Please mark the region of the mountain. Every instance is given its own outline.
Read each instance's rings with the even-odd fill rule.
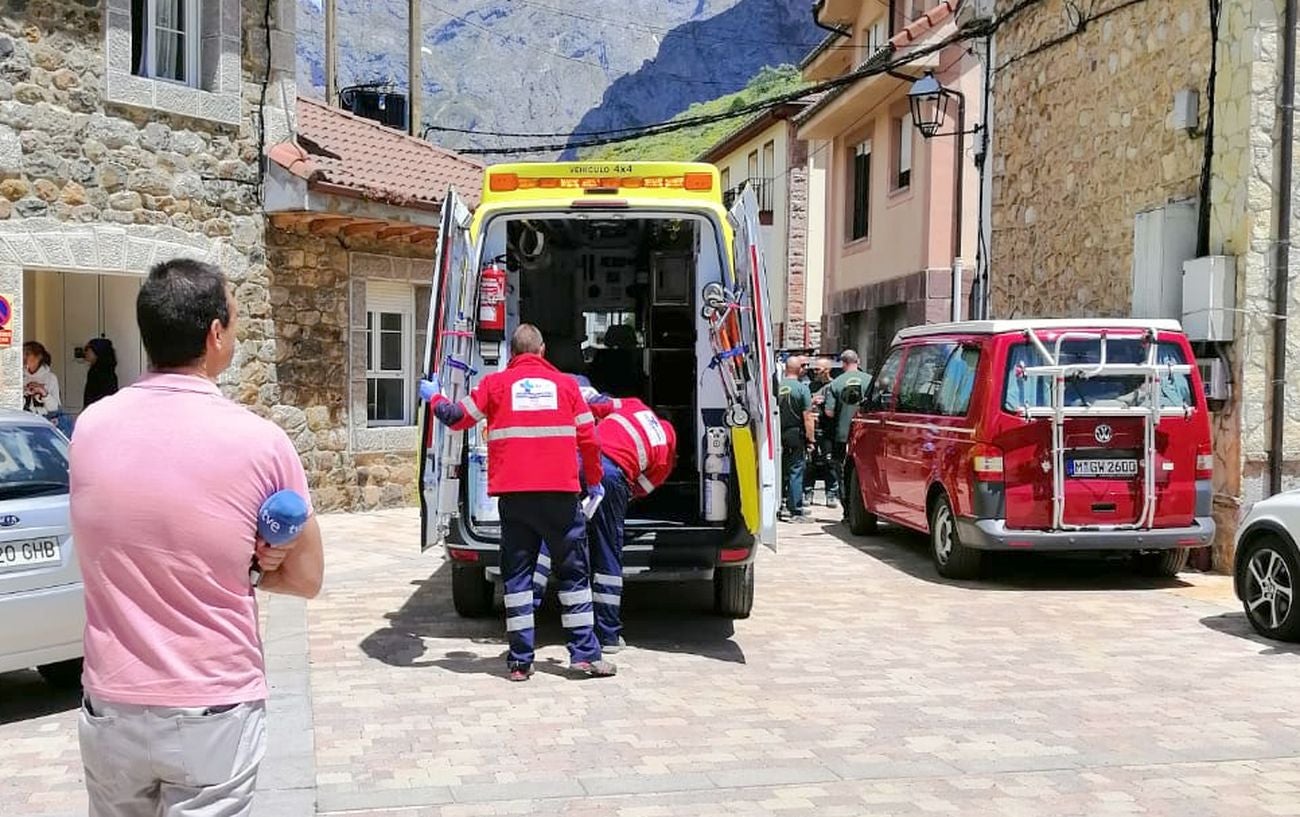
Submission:
[[[581,150],[580,156],[594,160],[667,160],[690,161],[746,122],[754,113],[747,114],[674,131],[653,134],[635,139]],[[796,91],[805,84],[797,68],[784,65],[762,69],[742,90],[709,101],[694,104],[673,119],[710,116],[735,111],[760,101]]]
[[[765,66],[796,63],[826,34],[813,24],[810,0],[622,0],[597,4],[579,0],[422,0],[424,122],[438,126],[471,130],[476,133],[430,132],[431,140],[455,149],[509,146],[547,147],[534,155],[556,156],[570,140],[564,137],[508,138],[490,136],[484,132],[567,133],[634,126],[668,119],[692,106],[739,90]],[[405,91],[407,85],[407,0],[338,0],[339,86],[386,81]],[[303,96],[323,97],[324,76],[322,0],[298,0],[298,85]]]

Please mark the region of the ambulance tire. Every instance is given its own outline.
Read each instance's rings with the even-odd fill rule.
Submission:
[[[859,536],[876,534],[878,530],[878,517],[866,509],[856,468],[850,467],[846,496],[846,516],[849,528],[851,533]]]
[[[493,583],[486,578],[485,568],[468,565],[452,564],[452,587],[453,605],[458,615],[465,618],[480,618],[492,615],[495,588]]]
[[[975,579],[981,575],[983,568],[983,552],[962,544],[951,505],[947,497],[940,492],[930,503],[929,521],[932,556],[939,576],[949,579]]]
[[[1167,550],[1135,554],[1134,559],[1134,567],[1140,575],[1153,578],[1175,578],[1187,565],[1190,551],[1182,547]]]
[[[752,609],[754,594],[754,567],[752,563],[738,567],[716,568],[714,575],[715,612],[721,616],[733,619],[749,618]]]

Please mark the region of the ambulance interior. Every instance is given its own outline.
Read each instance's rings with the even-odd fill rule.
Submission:
[[[618,397],[638,397],[671,423],[677,435],[677,468],[662,487],[629,507],[629,524],[688,526],[719,524],[725,520],[726,495],[716,496],[720,486],[711,482],[712,497],[708,502],[701,460],[705,428],[721,425],[725,401],[717,372],[707,367],[713,353],[706,323],[700,314],[700,289],[705,283],[723,279],[723,246],[717,229],[709,219],[688,215],[648,218],[643,214],[612,214],[603,212],[548,218],[511,218],[490,227],[485,235],[484,260],[505,258],[509,279],[507,330],[524,321],[538,326],[546,339],[548,360],[563,372],[586,375],[597,389]]]

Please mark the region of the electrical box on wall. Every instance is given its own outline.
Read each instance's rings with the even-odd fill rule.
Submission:
[[[1227,401],[1229,397],[1229,382],[1227,367],[1221,358],[1198,358],[1196,364],[1200,372],[1207,401]]]
[[[1132,317],[1179,319],[1182,313],[1183,262],[1196,256],[1197,210],[1195,202],[1172,202],[1172,203],[1136,214],[1134,221],[1134,243],[1132,277]]]
[[[1233,340],[1235,328],[1235,258],[1228,256],[1207,256],[1189,260],[1183,266],[1182,301],[1182,322],[1190,341],[1224,342]]]

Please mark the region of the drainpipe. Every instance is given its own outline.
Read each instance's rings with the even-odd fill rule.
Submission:
[[[1282,52],[1282,71],[1279,108],[1281,118],[1280,175],[1277,196],[1278,217],[1275,250],[1273,307],[1275,312],[1273,330],[1273,370],[1269,464],[1269,495],[1281,492],[1284,451],[1286,364],[1286,350],[1288,333],[1289,265],[1291,242],[1292,200],[1292,177],[1294,157],[1294,106],[1296,83],[1297,0],[1285,0]]]

